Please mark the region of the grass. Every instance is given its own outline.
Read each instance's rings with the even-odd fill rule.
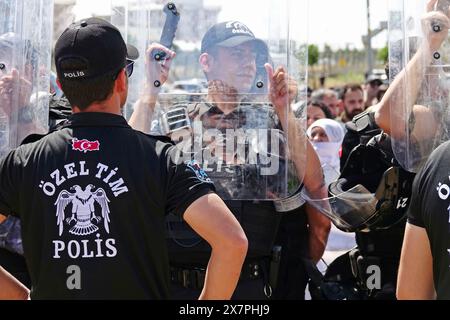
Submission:
[[[340,87],[346,85],[344,84],[352,83],[363,84],[365,80],[364,79],[364,74],[362,73],[350,72],[348,73],[344,73],[331,76],[327,77],[325,81],[325,87]],[[311,88],[315,89],[319,88],[319,78],[315,79],[311,76],[309,79],[308,83]]]

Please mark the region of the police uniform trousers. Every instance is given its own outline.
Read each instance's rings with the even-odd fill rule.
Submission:
[[[304,263],[305,259],[309,259],[308,244],[308,236],[307,217],[304,206],[287,213],[282,214],[280,225],[277,236],[276,245],[281,246],[281,257],[280,268],[278,274],[278,281],[273,293],[273,299],[282,300],[304,300],[306,287],[309,279]]]

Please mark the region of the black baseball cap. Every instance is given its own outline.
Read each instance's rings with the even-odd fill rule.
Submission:
[[[366,84],[367,83],[376,83],[374,84],[382,85],[383,83],[383,81],[382,77],[374,74],[367,76]]]
[[[209,48],[210,49],[216,46],[223,47],[233,47],[250,41],[255,43],[259,47],[260,47],[267,52],[267,46],[263,40],[256,38],[251,30],[244,24],[238,21],[226,21],[228,22],[223,22],[213,25],[205,34],[202,40],[201,47],[201,53],[207,52]]]
[[[126,59],[136,60],[139,56],[138,50],[133,46],[125,44],[119,30],[114,26],[105,20],[98,18],[89,18],[71,24],[62,34],[57,41],[55,47],[55,62],[58,78],[68,80],[75,80],[90,79],[117,71],[126,66]],[[81,67],[63,69],[61,63],[67,59],[77,62],[74,65]]]

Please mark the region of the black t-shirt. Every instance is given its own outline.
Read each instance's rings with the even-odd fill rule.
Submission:
[[[198,198],[213,191],[214,187],[211,181],[195,163],[177,165],[174,160],[178,151],[167,139],[151,137],[132,129],[121,116],[102,113],[82,113],[71,116],[68,124],[62,129],[46,136],[37,142],[24,145],[9,153],[0,163],[0,213],[17,216],[21,218],[24,250],[33,285],[31,297],[37,299],[164,299],[169,297],[169,284],[168,255],[165,243],[164,216],[169,211],[181,217],[189,205]]]
[[[422,169],[417,175],[413,185],[412,197],[408,212],[408,222],[419,227],[425,228],[430,242],[433,259],[433,270],[435,287],[438,299],[450,299],[450,222],[449,218],[450,210],[449,204],[450,196],[450,183],[449,179],[450,167],[450,142],[446,142],[435,150],[430,156],[428,160]]]

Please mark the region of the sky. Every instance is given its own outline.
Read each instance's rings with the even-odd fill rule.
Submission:
[[[308,23],[308,42],[322,47],[325,43],[335,48],[363,48],[361,37],[367,32],[367,19],[366,0],[310,0],[308,10],[304,0],[295,0],[290,12],[298,12],[298,15],[293,15],[300,25],[306,18],[306,11],[309,12]],[[274,4],[279,4],[281,0],[204,0],[204,4],[219,5],[224,7],[218,19],[223,21],[232,18],[237,19],[236,14],[238,7],[240,12],[246,13],[245,23],[257,34],[263,33],[268,27],[264,23],[268,21],[263,12],[256,11],[268,7],[276,9]],[[98,15],[107,13],[112,0],[78,0],[74,10],[77,20],[94,14]],[[380,21],[386,21],[388,16],[388,0],[370,0],[371,12],[371,28],[374,29],[379,26]],[[373,47],[378,48],[383,47],[387,40],[387,32],[382,32],[373,39]],[[272,11],[271,17],[276,16]]]
[[[310,14],[309,43],[321,44],[327,43],[335,47],[344,47],[347,45],[362,49],[362,42],[361,38],[363,34],[367,34],[367,17],[366,0],[310,0]],[[370,0],[371,25],[371,29],[375,29],[380,25],[380,21],[387,21],[388,17],[388,0]],[[385,47],[387,40],[387,31],[381,33],[373,39],[373,47]]]

